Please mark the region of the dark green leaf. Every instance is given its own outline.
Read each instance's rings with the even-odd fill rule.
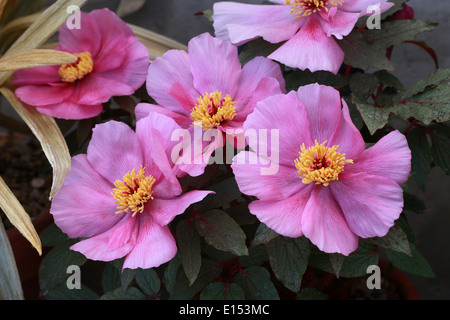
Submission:
[[[249,255],[247,256],[243,256],[239,257],[239,261],[241,265],[243,268],[253,266],[258,266],[262,264],[267,261],[268,261],[268,257],[266,249],[262,246],[257,246],[249,248]]]
[[[418,184],[422,189],[424,189],[430,173],[431,169],[431,156],[430,147],[426,135],[421,128],[415,127],[407,134],[407,139],[409,147],[411,150],[411,173]]]
[[[356,72],[358,73],[353,74],[350,80],[350,90],[355,93],[362,96],[367,96],[373,93],[375,89],[377,89],[379,85],[379,81],[377,77],[371,74],[364,73],[360,72]]]
[[[181,259],[179,253],[177,253],[175,257],[169,262],[168,263],[163,275],[163,281],[167,290],[169,293],[173,291],[174,286],[177,279],[178,272],[181,265]]]
[[[380,70],[372,74],[377,77],[379,81],[383,83],[386,86],[392,87],[398,90],[402,90],[405,88],[404,87],[400,80],[391,73],[383,70]]]
[[[299,87],[313,83],[319,83],[319,84],[331,86],[337,89],[344,87],[349,84],[349,77],[344,77],[340,75],[336,75],[330,72],[326,71],[320,71],[312,72],[308,70],[297,70],[290,72],[285,75],[286,87],[287,92],[292,90],[297,91]]]
[[[123,269],[120,275],[120,278],[123,291],[124,290],[126,290],[131,283],[135,278],[137,270],[135,269],[129,269],[125,268],[127,269]]]
[[[259,56],[267,57],[269,55],[277,49],[283,44],[281,43],[273,44],[268,42],[261,38],[258,38],[246,44],[243,48],[239,55],[239,59],[242,65],[244,65],[256,57]]]
[[[435,124],[429,127],[429,129],[432,130],[431,139],[431,154],[434,164],[442,168],[445,173],[449,175],[450,165],[450,128],[443,124]]]
[[[208,190],[216,192],[215,194],[211,194],[206,197],[203,202],[204,203],[203,210],[207,210],[221,207],[228,204],[232,201],[238,199],[242,194],[240,190],[234,177],[231,177],[212,186],[208,187]]]
[[[134,287],[130,287],[125,290],[121,288],[117,288],[116,290],[109,292],[106,293],[100,297],[100,300],[141,300],[145,298],[145,295],[138,289]]]
[[[280,235],[268,227],[263,223],[262,224],[261,222],[256,231],[254,238],[252,242],[252,246],[256,246],[262,244],[264,244],[279,236]]]
[[[61,243],[65,240],[68,239],[68,236],[60,230],[60,228],[55,224],[53,223],[50,225],[39,234],[39,236],[41,240],[42,246],[49,247],[53,247]]]
[[[201,264],[201,256],[200,237],[197,231],[193,221],[183,220],[178,223],[176,228],[177,240],[179,250],[182,262],[183,267],[190,284],[194,282],[200,270]]]
[[[424,91],[429,87],[434,87],[444,83],[450,80],[450,68],[445,69],[439,69],[428,77],[418,81],[407,89],[399,93],[395,100],[402,100],[407,99]]]
[[[93,291],[81,283],[81,289],[68,289],[66,283],[62,283],[54,288],[44,296],[46,300],[96,300],[100,297]]]
[[[230,252],[239,256],[242,255],[248,255],[248,250],[245,243],[246,236],[238,224],[223,211],[219,210],[213,210],[202,213],[200,217],[195,220],[197,229],[200,235],[204,237],[205,241],[212,246],[220,250]]]
[[[46,254],[41,263],[39,273],[39,281],[41,290],[44,295],[48,293],[53,288],[61,283],[66,281],[70,274],[67,272],[67,268],[72,265],[81,266],[87,261],[86,257],[80,253],[69,249],[73,245],[77,242],[77,240],[71,239],[59,244],[52,249]]]
[[[314,288],[303,288],[300,292],[297,297],[297,300],[325,300],[327,299],[327,295]]]
[[[231,283],[227,284],[223,282],[214,282],[205,287],[202,291],[200,296],[200,300],[245,300],[245,295],[243,290],[240,286],[235,283]]]
[[[335,274],[337,278],[339,278],[341,269],[345,260],[345,256],[341,254],[337,253],[331,253],[330,256],[330,261]]]
[[[138,269],[136,275],[136,282],[139,287],[144,293],[150,297],[156,298],[159,291],[161,287],[161,282],[158,275],[155,270],[151,269]]]
[[[308,264],[308,258],[310,253],[309,246],[309,242],[305,237],[295,238],[290,238],[279,236],[266,244],[266,248],[269,256],[270,265],[276,277],[289,289],[294,292],[299,291],[302,278]]]
[[[416,213],[422,214],[425,210],[425,206],[424,202],[415,195],[413,194],[408,192],[404,192],[404,210],[412,211]]]
[[[338,43],[345,54],[344,63],[358,69],[367,70],[373,68],[379,70],[394,70],[392,65],[385,55],[385,51],[375,43],[368,44],[363,36],[359,31],[355,30],[338,42]]]
[[[250,267],[243,270],[235,276],[235,281],[244,291],[247,300],[279,300],[278,292],[275,287],[270,278],[270,273],[263,267],[256,266],[254,267]]]
[[[435,274],[426,260],[423,256],[417,249],[414,244],[411,243],[410,245],[412,256],[408,256],[408,255],[391,250],[386,250],[386,254],[388,258],[394,266],[404,271],[417,275],[430,278],[434,278]]]
[[[371,104],[370,104],[357,94],[352,94],[352,101],[356,106],[362,117],[371,135],[373,135],[377,130],[382,128],[388,123],[390,114],[393,112],[393,108],[385,106],[386,107],[377,107]]]
[[[394,3],[394,6],[392,7],[381,15],[381,20],[383,20],[403,8],[402,5],[404,3],[409,0],[391,0],[388,2]]]
[[[377,237],[365,239],[368,242],[372,244],[377,245],[381,247],[386,248],[409,255],[411,255],[411,251],[407,237],[406,233],[397,225],[394,225],[389,231],[386,236],[382,237]]]
[[[102,273],[102,275],[101,282],[103,291],[106,292],[112,291],[120,287],[121,287],[120,276],[120,270],[111,263],[107,263]]]

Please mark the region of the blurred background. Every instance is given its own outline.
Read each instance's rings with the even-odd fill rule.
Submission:
[[[426,258],[436,275],[434,279],[423,278],[409,275],[418,289],[422,299],[450,299],[450,209],[448,196],[450,188],[450,177],[445,175],[440,168],[433,168],[426,188],[423,192],[416,185],[411,184],[412,191],[426,204],[426,209],[423,214],[409,213],[408,219],[415,235],[418,249]],[[149,0],[143,1],[121,0],[89,0],[82,10],[88,12],[93,9],[107,7],[114,11],[118,10],[120,5],[125,21],[161,34],[184,44],[197,35],[204,32],[214,33],[211,22],[203,16],[194,14],[213,8],[214,0]],[[440,23],[438,27],[431,32],[424,33],[418,36],[416,40],[423,40],[436,51],[440,68],[450,68],[450,1],[446,0],[409,0],[408,5],[413,8],[416,19]],[[396,70],[394,74],[401,80],[406,88],[418,80],[426,77],[435,71],[434,62],[426,52],[414,45],[405,43],[394,48],[392,56],[392,62]],[[263,0],[241,0],[237,2],[260,4]],[[7,112],[8,107],[3,101],[0,107],[2,112]],[[10,116],[15,117],[13,110]],[[55,1],[48,1],[49,5]]]

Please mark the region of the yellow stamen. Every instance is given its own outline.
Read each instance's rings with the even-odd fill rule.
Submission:
[[[232,101],[230,96],[228,94],[222,99],[222,92],[216,91],[212,93],[207,93],[202,96],[198,98],[198,103],[194,106],[190,115],[193,120],[193,126],[202,126],[205,131],[212,128],[217,128],[223,122],[227,120],[232,120],[236,114],[234,105],[236,102]]]
[[[305,17],[317,12],[324,10],[328,12],[330,8],[335,7],[344,3],[344,0],[285,0],[285,5],[291,6],[290,14],[294,14],[298,17]]]
[[[123,177],[123,180],[117,180],[115,183],[115,187],[111,193],[115,200],[114,203],[118,204],[116,214],[117,214],[131,210],[133,218],[138,213],[142,213],[144,209],[146,202],[153,199],[152,192],[152,187],[155,181],[155,179],[151,176],[145,177],[145,167],[141,166],[137,174],[134,168]]]
[[[72,83],[78,80],[82,79],[87,75],[92,72],[93,68],[93,61],[90,52],[86,52],[82,53],[75,53],[74,55],[78,57],[78,59],[76,62],[69,64],[64,64],[60,66],[59,73],[62,81],[65,82]]]
[[[308,184],[314,182],[318,185],[322,183],[325,187],[329,185],[330,181],[338,180],[340,174],[344,169],[344,165],[347,163],[353,163],[353,160],[345,159],[345,154],[341,154],[336,151],[340,147],[336,145],[330,148],[325,146],[326,141],[319,145],[317,141],[315,141],[315,145],[307,149],[304,143],[301,147],[301,152],[299,152],[300,157],[295,160],[295,165],[301,178],[303,183]]]

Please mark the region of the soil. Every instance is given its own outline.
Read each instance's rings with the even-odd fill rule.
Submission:
[[[52,181],[52,169],[43,151],[39,142],[34,136],[0,131],[0,175],[17,198],[31,218],[35,217],[45,209],[49,209],[50,205],[49,197]],[[0,217],[6,229],[13,227],[0,208]]]

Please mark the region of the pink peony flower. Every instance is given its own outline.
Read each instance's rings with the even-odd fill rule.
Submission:
[[[351,32],[360,16],[372,14],[365,12],[369,6],[379,4],[382,13],[394,5],[383,0],[272,0],[278,4],[270,5],[260,5],[244,4],[233,2],[219,2],[214,4],[213,24],[216,36],[225,40],[230,40],[233,44],[240,45],[256,38],[261,37],[272,43],[286,42],[268,57],[288,66],[305,70],[307,67],[311,71],[324,70],[337,73],[344,60],[344,53],[332,36],[340,40]]]
[[[209,33],[204,33],[190,40],[188,47],[189,53],[179,50],[170,50],[162,57],[157,59],[150,65],[147,80],[147,88],[149,95],[161,106],[150,104],[139,104],[136,108],[136,115],[137,119],[144,117],[152,110],[170,116],[183,128],[189,130],[191,153],[184,154],[180,166],[181,170],[195,176],[202,174],[210,156],[214,150],[223,146],[226,138],[234,144],[234,137],[242,134],[242,125],[246,118],[253,110],[258,101],[273,94],[281,93],[285,86],[285,82],[278,64],[264,57],[258,57],[249,62],[242,68],[238,58],[237,48],[230,43],[213,37]],[[208,141],[201,131],[208,132],[214,132],[212,138]]]
[[[161,114],[153,113],[137,122],[136,133],[122,122],[111,121],[96,126],[86,154],[76,155],[72,160],[72,168],[61,190],[53,200],[50,211],[60,229],[72,238],[87,238],[72,246],[71,249],[80,252],[91,260],[110,261],[125,257],[123,268],[135,269],[156,267],[172,259],[177,251],[176,244],[168,226],[175,216],[184,212],[188,206],[203,199],[211,191],[190,191],[180,196],[182,190],[173,170],[173,165],[170,161],[170,153],[174,145],[167,137],[167,133],[179,128],[173,120]]]
[[[89,14],[81,12],[81,29],[69,29],[65,23],[59,31],[59,45],[54,49],[72,53],[78,56],[78,61],[70,65],[37,67],[18,71],[14,74],[15,78],[13,85],[18,86],[15,93],[24,102],[35,107],[44,114],[58,118],[69,119],[84,119],[99,115],[103,109],[102,103],[106,102],[113,96],[131,95],[144,83],[149,63],[149,56],[147,48],[137,40],[132,30],[118,17],[111,11],[107,9],[93,11]]]
[[[281,235],[295,238],[304,235],[322,251],[330,253],[335,252],[348,255],[358,247],[358,238],[379,237],[384,236],[403,210],[403,192],[400,185],[409,178],[411,154],[405,136],[397,131],[391,132],[371,147],[367,149],[360,133],[351,121],[346,103],[342,99],[342,110],[339,92],[333,88],[316,84],[311,84],[300,88],[285,95],[275,95],[258,103],[253,114],[249,115],[244,125],[244,130],[279,129],[279,149],[269,147],[272,152],[279,152],[278,172],[261,176],[260,170],[272,165],[263,157],[254,152],[240,152],[233,160],[232,168],[241,191],[259,198],[249,205],[250,212],[257,216],[259,220]],[[249,145],[252,150],[266,149],[265,141],[254,142],[249,136]]]

